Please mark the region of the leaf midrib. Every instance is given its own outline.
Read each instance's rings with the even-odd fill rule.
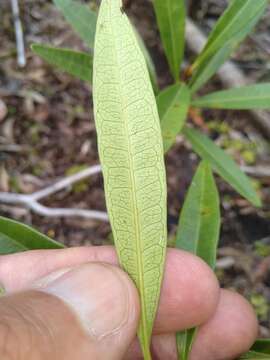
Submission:
[[[138,239],[140,241],[136,241],[136,260],[137,260],[139,284],[138,286],[140,291],[141,304],[142,308],[141,314],[142,326],[142,334],[144,341],[144,343],[148,345],[147,327],[146,312],[146,305],[145,300],[143,275],[144,273],[143,268],[143,264],[139,255],[142,254],[141,243],[141,236],[140,225],[138,221],[139,214],[137,206],[136,195],[135,197],[136,191],[135,180],[133,171],[129,170],[130,176],[132,192],[132,209],[135,215],[134,217],[135,231],[135,239]],[[121,70],[118,52],[116,51],[117,47],[117,43],[115,33],[115,22],[111,20],[113,25],[113,29],[114,37],[113,35],[116,59],[118,66],[117,65],[118,76],[121,81],[119,88],[120,89],[121,105],[122,103],[123,114],[125,114],[129,106],[126,106],[125,97],[122,92],[122,78],[120,68]],[[127,136],[128,156],[129,166],[130,170],[134,168],[132,156],[129,154],[132,154],[131,149],[131,145],[129,140],[129,136]],[[124,120],[124,125],[126,134],[128,135],[127,122],[127,113],[126,116],[123,116]],[[110,6],[110,16],[112,20],[111,8]],[[122,16],[126,16],[124,13]]]

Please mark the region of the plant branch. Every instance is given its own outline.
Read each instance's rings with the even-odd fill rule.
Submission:
[[[40,215],[50,217],[82,217],[90,219],[95,219],[99,220],[108,221],[108,217],[107,213],[99,211],[81,209],[69,208],[50,208],[43,205],[38,201],[53,194],[59,191],[69,187],[73,184],[86,178],[90,176],[101,172],[101,165],[97,165],[88,168],[79,172],[75,174],[62,179],[54,184],[34,193],[25,195],[26,194],[16,194],[12,193],[0,192],[0,202],[11,204],[20,204],[28,208],[34,212]]]
[[[244,74],[232,61],[228,61],[218,70],[217,74],[224,85],[229,88],[234,87],[244,86],[248,83]],[[186,38],[187,44],[190,50],[196,54],[200,53],[206,43],[207,39],[201,30],[194,24],[192,20],[188,19],[186,26]],[[257,124],[264,132],[270,139],[270,116],[269,112],[261,110],[250,110],[253,119]]]
[[[17,57],[18,65],[23,68],[26,64],[25,51],[24,46],[23,33],[22,26],[20,18],[18,2],[18,0],[11,0],[11,4],[13,17],[15,30],[17,49]]]

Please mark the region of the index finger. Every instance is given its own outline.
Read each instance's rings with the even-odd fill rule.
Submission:
[[[197,257],[193,255],[183,251],[175,249],[168,249],[167,253],[164,277],[161,293],[159,308],[154,328],[154,334],[173,332],[199,325],[208,320],[215,311],[219,298],[219,287],[215,275],[207,265]],[[0,257],[0,281],[8,293],[24,290],[30,287],[33,282],[51,273],[62,269],[77,266],[89,262],[106,262],[114,265],[118,265],[115,249],[111,246],[102,246],[100,247],[90,247],[72,248],[60,250],[41,250],[15,254]]]

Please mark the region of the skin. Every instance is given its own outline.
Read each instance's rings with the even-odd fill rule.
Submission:
[[[67,360],[102,359],[119,359],[136,360],[143,359],[135,336],[139,318],[139,302],[137,292],[128,276],[118,267],[117,258],[113,247],[88,247],[43,251],[34,251],[0,257],[0,282],[8,294],[0,299],[0,357],[9,360],[27,360],[63,359]],[[158,312],[154,327],[152,349],[153,359],[164,359],[173,360],[177,359],[174,332],[195,326],[200,327],[191,355],[191,360],[226,360],[235,359],[250,348],[257,336],[258,324],[253,310],[246,300],[239,295],[227,290],[221,290],[213,273],[204,262],[195,256],[180,250],[170,249],[167,255],[164,279]],[[100,293],[105,307],[104,322],[110,318],[111,323],[122,309],[120,302],[124,298],[128,299],[124,321],[113,331],[103,336],[94,335],[86,329],[85,316],[78,316],[61,295],[55,294],[54,284],[73,282],[75,278],[77,282],[73,292],[84,291],[86,298]],[[48,287],[46,276],[57,272],[56,280]],[[105,333],[102,322],[98,318],[98,331]]]

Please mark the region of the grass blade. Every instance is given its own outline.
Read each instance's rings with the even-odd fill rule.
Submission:
[[[229,109],[266,109],[270,108],[270,83],[266,83],[260,84],[253,85],[215,92],[205,96],[196,99],[192,101],[192,105],[196,107],[208,108]]]
[[[261,201],[252,185],[250,180],[240,169],[230,156],[229,156],[220,148],[212,141],[207,137],[201,133],[194,129],[185,126],[182,131],[185,136],[190,142],[194,151],[198,153],[199,156],[208,161],[216,172],[227,182],[240,194],[248,200],[255,206],[261,206]]]
[[[67,21],[73,28],[80,37],[90,48],[94,48],[94,43],[97,17],[96,12],[91,10],[90,7],[77,1],[71,0],[52,0],[57,7],[62,13]]]
[[[176,137],[180,132],[185,123],[189,107],[190,101],[190,96],[188,87],[184,84],[177,84],[171,86],[167,88],[158,95],[157,99],[157,104],[161,121],[161,125],[163,140],[164,152],[167,152],[175,142]]]
[[[184,53],[185,35],[185,21],[186,15],[185,0],[154,0],[153,4],[155,11],[160,32],[162,41],[169,64],[171,72],[176,82],[179,80],[179,74],[181,65],[183,58]]]
[[[219,197],[217,189],[210,165],[206,161],[202,161],[198,168],[188,191],[183,207],[179,221],[176,238],[176,247],[190,252],[200,257],[213,269],[215,268],[216,254],[220,231],[220,206]],[[186,330],[177,334],[177,344],[179,359],[184,360],[188,359],[198,329],[194,328]]]
[[[92,56],[86,53],[78,52],[71,50],[52,47],[46,45],[38,44],[33,44],[31,47],[34,53],[38,55],[48,62],[49,64],[54,65],[73,76],[90,83],[92,82]]]
[[[14,253],[22,251],[38,249],[54,249],[63,248],[64,245],[51,239],[45,235],[40,233],[36,230],[27,225],[18,222],[11,219],[5,218],[0,216],[0,255],[5,254]]]
[[[139,291],[141,302],[141,319],[138,333],[145,359],[151,359],[149,348],[153,324],[158,304],[163,271],[166,247],[166,184],[162,140],[159,119],[154,95],[148,74],[145,60],[137,42],[136,36],[125,13],[120,10],[122,4],[120,0],[103,0],[101,4],[98,21],[94,55],[94,78],[93,84],[95,118],[98,135],[99,154],[103,170],[107,206],[120,263],[133,279]]]
[[[209,80],[218,69],[229,57],[239,44],[252,30],[265,11],[267,6],[267,0],[260,0],[256,1],[250,0],[233,0],[228,8],[220,18],[212,32],[205,47],[193,65],[193,75],[189,84],[190,87],[193,93],[199,89],[205,82]]]

